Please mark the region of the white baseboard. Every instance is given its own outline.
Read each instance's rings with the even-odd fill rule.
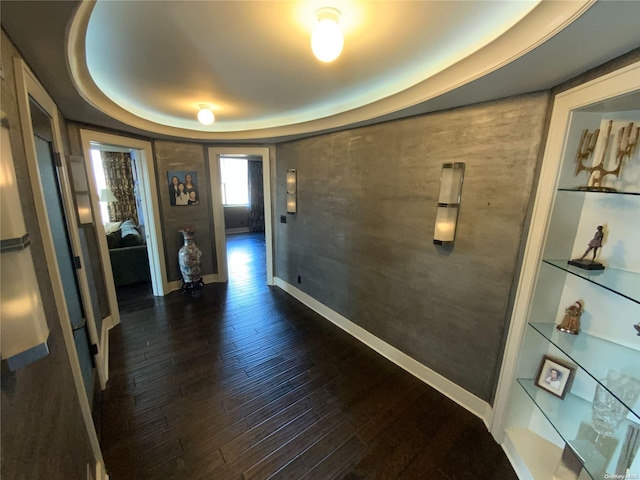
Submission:
[[[425,383],[432,387],[481,419],[482,419],[489,431],[493,414],[492,407],[486,402],[436,372],[425,366],[406,354],[375,336],[369,332],[290,284],[277,277],[274,282],[277,286],[363,343]]]
[[[103,462],[98,460],[93,468],[91,464],[87,464],[87,480],[108,480],[109,478],[104,468]]]
[[[234,228],[226,229],[225,232],[226,235],[229,235],[241,233],[247,233],[251,232],[250,228],[248,227],[241,227],[239,228]]]

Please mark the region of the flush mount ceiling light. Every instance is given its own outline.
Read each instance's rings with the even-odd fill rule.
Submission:
[[[210,125],[215,121],[215,117],[210,107],[206,105],[200,105],[200,109],[198,112],[197,117],[200,123],[204,125]]]
[[[318,22],[312,34],[311,41],[311,47],[314,54],[320,61],[328,63],[333,61],[341,54],[344,44],[344,40],[342,31],[338,23],[341,13],[340,11],[334,8],[326,7],[316,11]]]

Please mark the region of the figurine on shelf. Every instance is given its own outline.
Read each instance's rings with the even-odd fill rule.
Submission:
[[[566,309],[564,317],[561,323],[556,326],[558,330],[569,334],[578,335],[580,327],[580,318],[583,312],[583,306],[582,302],[578,300]]]
[[[604,270],[605,267],[600,263],[595,261],[598,249],[602,246],[602,242],[604,237],[603,226],[599,225],[592,240],[588,244],[588,248],[580,258],[571,260],[567,263],[571,265],[588,270]],[[584,260],[584,259],[590,251],[593,251],[593,260]]]

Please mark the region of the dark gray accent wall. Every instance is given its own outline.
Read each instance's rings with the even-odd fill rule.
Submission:
[[[249,228],[249,208],[245,206],[224,206],[225,229],[230,229]]]
[[[212,209],[210,197],[210,186],[205,147],[199,144],[163,141],[154,141],[154,151],[161,215],[161,227],[164,238],[165,252],[167,271],[167,280],[172,281],[181,279],[178,261],[178,252],[183,244],[183,238],[179,231],[182,226],[192,226],[196,228],[195,241],[202,251],[201,264],[201,275],[213,274],[217,273],[217,266]],[[188,206],[170,206],[167,174],[169,170],[190,171],[197,171],[197,184],[200,201],[200,205]]]
[[[35,209],[33,193],[31,188],[18,112],[13,58],[20,56],[3,30],[1,41],[3,69],[4,78],[1,83],[1,105],[9,120],[12,149],[18,182],[21,186],[19,197],[32,243],[31,249],[41,294],[50,332],[48,343],[50,351],[49,355],[14,372],[7,372],[3,363],[0,393],[0,442],[1,446],[0,477],[4,479],[27,480],[46,478],[85,479],[88,462],[93,465],[94,461],[85,426],[80,410],[78,399],[59,321],[56,310]]]
[[[285,177],[287,168],[296,168],[298,181],[298,215],[288,215],[286,224],[276,222],[276,275],[408,355],[486,401],[491,401],[502,351],[510,290],[514,287],[517,259],[543,135],[548,93],[537,93],[277,145],[276,159],[276,218],[285,213]],[[441,166],[443,162],[466,162],[466,170],[455,247],[445,248],[432,244]]]

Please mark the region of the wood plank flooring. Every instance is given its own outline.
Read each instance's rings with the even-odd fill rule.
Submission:
[[[109,385],[103,393],[99,432],[110,480],[234,479],[361,479],[508,480],[517,478],[505,456],[479,419],[383,358],[277,288],[266,286],[264,238],[260,233],[228,236],[230,283],[207,285],[195,296],[175,292],[163,298],[153,298],[148,287],[130,289],[131,295],[119,291],[122,323],[111,332]]]

